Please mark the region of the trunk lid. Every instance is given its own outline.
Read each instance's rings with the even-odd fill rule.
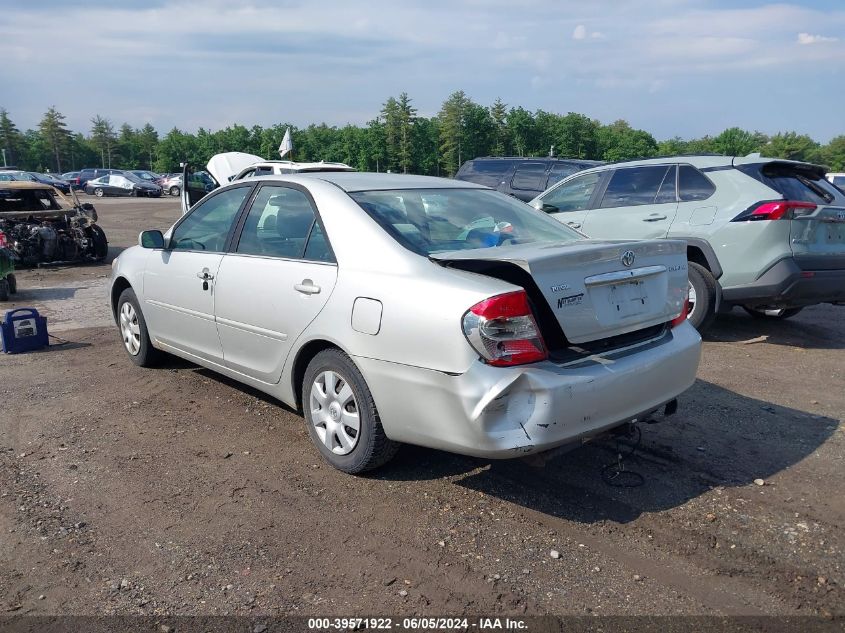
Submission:
[[[618,241],[584,240],[562,244],[521,244],[490,248],[454,251],[431,254],[431,258],[443,264],[464,268],[467,263],[504,263],[519,267],[530,275],[569,342],[584,343],[628,333],[670,321],[681,312],[688,290],[686,243],[678,240]],[[483,267],[475,266],[471,269],[483,273]]]
[[[845,256],[845,205],[839,206],[829,206],[819,205],[813,212],[795,217],[790,222],[790,245],[794,256],[798,259],[802,257],[823,257],[828,255],[833,256],[838,260]],[[824,267],[824,262],[820,261],[816,266]]]

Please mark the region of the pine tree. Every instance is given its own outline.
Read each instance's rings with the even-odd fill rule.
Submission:
[[[510,143],[509,133],[507,125],[507,105],[498,97],[489,110],[494,126],[494,141],[492,153],[495,156],[503,156],[507,154]]]
[[[159,139],[157,131],[150,123],[146,123],[143,128],[137,131],[138,139],[138,146],[143,158],[147,161],[147,169],[152,170],[154,158],[154,154],[158,144]]]
[[[451,176],[455,174],[463,159],[462,146],[464,131],[464,122],[468,99],[463,91],[456,91],[442,105],[439,115],[440,147],[441,162],[447,174]]]
[[[91,137],[91,141],[95,148],[99,150],[101,155],[101,166],[111,168],[112,163],[113,151],[117,141],[117,136],[111,122],[106,118],[96,115],[91,121],[92,122]]]
[[[3,154],[4,166],[13,165],[19,160],[21,146],[23,138],[19,130],[9,117],[6,109],[0,107],[0,146],[4,150]]]
[[[49,150],[55,159],[55,166],[58,173],[62,172],[61,164],[63,155],[68,147],[71,135],[64,122],[65,116],[56,110],[55,106],[51,106],[45,114],[39,124],[39,132]]]
[[[381,112],[381,116],[384,126],[386,153],[387,163],[385,166],[386,170],[398,171],[400,153],[401,121],[401,116],[399,104],[394,97],[390,97],[384,104]]]
[[[411,105],[411,101],[406,92],[401,92],[397,105],[398,109],[398,128],[399,132],[398,147],[398,159],[399,167],[403,173],[407,173],[412,170],[413,158],[412,145],[413,133],[413,129],[416,119],[417,110]]]

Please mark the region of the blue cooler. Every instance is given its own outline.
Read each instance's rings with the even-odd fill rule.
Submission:
[[[13,354],[41,349],[49,345],[47,326],[47,319],[40,316],[37,310],[33,308],[19,308],[5,312],[2,324],[0,324],[0,342],[5,353]]]

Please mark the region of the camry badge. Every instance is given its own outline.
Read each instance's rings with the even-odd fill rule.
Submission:
[[[621,261],[623,265],[627,267],[631,267],[634,263],[635,259],[635,255],[633,251],[629,250],[625,251],[621,257]]]

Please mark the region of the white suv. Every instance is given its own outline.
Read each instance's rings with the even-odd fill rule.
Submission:
[[[207,169],[221,186],[229,182],[257,176],[280,175],[308,172],[338,172],[357,171],[352,167],[343,163],[321,161],[317,162],[298,162],[283,160],[268,160],[258,156],[240,152],[227,152],[214,155],[208,162]]]

